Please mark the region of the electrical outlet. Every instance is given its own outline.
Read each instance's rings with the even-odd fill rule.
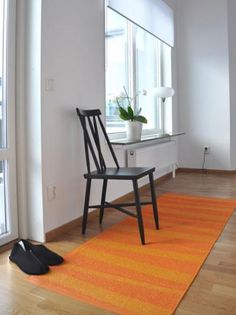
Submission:
[[[204,146],[204,154],[210,154],[210,147],[208,146]]]
[[[47,186],[47,200],[50,201],[54,200],[56,197],[56,186],[54,185],[51,185]]]

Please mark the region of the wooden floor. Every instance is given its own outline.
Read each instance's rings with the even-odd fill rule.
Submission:
[[[175,315],[231,315],[236,314],[236,211],[229,221],[224,231],[205,262],[201,270],[176,311]],[[78,301],[67,298],[37,287],[26,281],[27,276],[23,273],[13,264],[8,261],[9,251],[0,255],[0,315],[57,315],[113,314]],[[157,191],[159,195],[169,191],[198,195],[202,195],[226,198],[236,198],[236,175],[216,175],[179,173],[175,179],[168,179],[158,184]],[[74,229],[69,233],[61,236],[57,241],[46,244],[48,247],[56,251],[62,255],[72,250],[88,239],[101,232],[97,222],[94,218],[89,220],[88,225],[88,232],[85,238],[81,236],[79,229]],[[116,212],[106,212],[103,227],[104,229],[122,219],[124,216]],[[145,197],[149,195],[148,191],[142,194]]]

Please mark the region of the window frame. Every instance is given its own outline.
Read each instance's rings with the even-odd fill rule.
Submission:
[[[3,85],[3,99],[5,103],[4,105],[6,124],[6,141],[4,144],[3,148],[0,148],[0,160],[5,161],[4,169],[5,203],[6,233],[2,234],[0,238],[0,246],[5,244],[17,238],[18,236],[18,222],[17,201],[16,178],[16,155],[15,128],[16,124],[15,117],[15,68],[16,30],[16,0],[4,0],[4,17],[5,25],[4,34],[4,54]]]
[[[141,28],[127,19],[126,20],[127,24],[128,60],[127,59],[128,67],[128,86],[129,94],[132,98],[134,94],[137,91],[137,70],[136,61],[137,55],[136,28]],[[166,58],[163,54],[163,45],[168,45],[156,38],[155,50],[154,54],[156,54],[155,62],[156,70],[159,63],[159,70],[157,74],[160,86],[168,85],[172,86],[169,82],[165,82],[165,66]],[[160,113],[161,120],[159,125],[158,122],[158,113],[156,116],[156,120],[155,124],[159,127],[149,129],[143,128],[142,135],[146,136],[163,134],[163,125],[165,124],[166,116],[166,111],[163,103],[160,98],[156,97],[156,103],[155,107],[160,109],[155,110]],[[110,140],[125,138],[126,134],[125,128],[121,131],[113,131],[107,130]],[[107,73],[107,39],[109,36],[107,32],[107,10],[113,10],[106,7],[105,18],[105,69]],[[133,106],[136,111],[137,108],[136,99],[134,98]],[[107,128],[107,122],[106,107],[105,109],[105,116],[106,130]],[[170,58],[169,62],[171,63],[170,68],[172,70],[172,58],[170,54]],[[107,76],[105,73],[105,80],[107,80]],[[107,95],[107,91],[105,91],[105,95]],[[171,72],[170,76],[171,78],[172,74]],[[170,103],[173,100],[169,100]],[[125,124],[125,122],[121,120]]]

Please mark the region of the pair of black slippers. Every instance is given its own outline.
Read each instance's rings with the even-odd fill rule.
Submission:
[[[22,239],[14,244],[13,248],[9,257],[10,261],[14,262],[22,271],[28,274],[33,275],[39,275],[47,273],[49,270],[49,266],[53,266],[61,264],[65,260],[61,256],[50,250],[43,245],[37,245],[33,244],[26,240]]]

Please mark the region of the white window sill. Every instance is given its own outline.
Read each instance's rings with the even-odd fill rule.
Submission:
[[[141,137],[141,140],[135,141],[131,141],[125,138],[116,139],[112,139],[111,142],[112,145],[122,146],[133,145],[144,144],[142,143],[148,144],[149,141],[150,143],[150,144],[154,142],[161,141],[161,142],[166,141],[170,141],[172,137],[180,136],[186,134],[183,132],[170,132],[172,133],[160,134],[145,135]]]

